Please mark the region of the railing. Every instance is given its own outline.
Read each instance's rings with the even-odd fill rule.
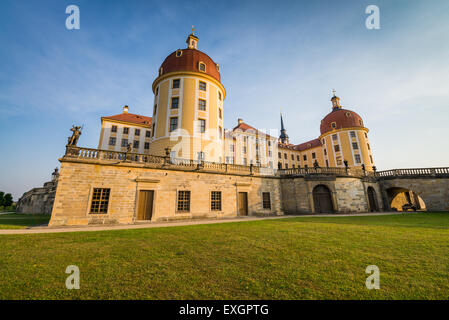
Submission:
[[[433,168],[423,168],[397,169],[375,172],[352,168],[330,167],[306,168],[276,169],[265,167],[240,165],[193,160],[159,156],[113,151],[67,146],[64,158],[69,159],[96,160],[111,163],[120,163],[125,162],[141,164],[151,167],[158,168],[167,167],[175,169],[184,170],[226,173],[246,175],[271,176],[295,176],[325,175],[359,177],[374,177],[381,178],[405,176],[431,176],[442,175],[449,176],[449,167]]]
[[[276,170],[269,168],[263,168],[250,165],[251,166],[211,162],[206,161],[185,159],[150,155],[113,151],[67,146],[64,158],[69,159],[94,160],[115,163],[127,162],[147,165],[153,167],[166,168],[168,167],[183,170],[197,170],[213,172],[230,173],[248,175],[270,175],[272,176],[276,174]]]
[[[376,175],[379,177],[388,177],[409,176],[424,176],[428,175],[432,176],[439,175],[449,175],[449,167],[441,167],[439,168],[417,168],[399,169],[395,169],[377,172]]]
[[[374,171],[366,171],[359,169],[351,168],[329,167],[318,167],[316,168],[300,168],[282,169],[278,171],[281,176],[296,175],[330,175],[349,176],[358,177],[369,176],[374,177]]]

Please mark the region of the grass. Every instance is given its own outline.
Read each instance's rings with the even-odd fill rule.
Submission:
[[[390,216],[344,217],[311,217],[178,227],[50,234],[18,235],[0,235],[0,299],[449,299],[449,214],[433,213],[409,213]],[[366,266],[375,264],[380,268],[380,290],[369,290],[365,288]],[[65,289],[65,270],[68,265],[77,265],[80,269],[80,290]]]
[[[32,226],[47,224],[50,218],[50,215],[40,214],[18,214],[15,213],[11,214],[0,214],[0,229],[23,229]]]

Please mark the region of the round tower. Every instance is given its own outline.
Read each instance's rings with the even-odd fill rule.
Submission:
[[[369,131],[364,125],[362,118],[356,112],[341,107],[339,97],[335,96],[335,91],[331,99],[332,105],[332,110],[329,114],[325,116],[321,122],[320,129],[321,133],[320,138],[322,145],[325,162],[330,167],[345,167],[345,160],[350,167],[362,168],[362,165],[365,165],[366,170],[372,170],[374,165],[371,147],[369,143],[368,136]]]
[[[153,82],[152,89],[155,96],[153,114],[153,127],[149,153],[157,155],[165,155],[169,152],[172,157],[194,160],[202,160],[216,162],[223,162],[224,157],[223,152],[224,129],[223,124],[223,102],[226,96],[226,91],[220,80],[219,66],[206,54],[197,49],[198,37],[192,32],[186,40],[187,48],[174,51],[166,58],[159,69],[158,77]]]

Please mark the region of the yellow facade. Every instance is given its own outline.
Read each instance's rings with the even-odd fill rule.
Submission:
[[[225,88],[216,80],[204,73],[185,71],[187,72],[172,72],[159,77],[153,82],[153,91],[155,95],[153,114],[154,134],[151,139],[150,154],[161,155],[166,155],[166,147],[170,150],[172,156],[183,159],[196,160],[203,154],[203,160],[214,162],[224,162],[224,156],[223,144],[224,136],[223,111],[223,101],[226,95]],[[206,83],[205,91],[201,89],[200,83]],[[179,88],[174,88],[174,84],[179,82]],[[177,125],[173,131],[175,121]]]

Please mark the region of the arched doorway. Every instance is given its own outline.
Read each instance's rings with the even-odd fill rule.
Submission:
[[[332,201],[331,193],[328,187],[327,187],[323,185],[317,185],[313,190],[313,199],[314,201],[315,213],[333,213],[334,211]]]
[[[367,191],[369,203],[369,211],[372,212],[380,210],[378,209],[376,193],[373,187],[369,186],[371,187],[368,187]]]
[[[412,190],[400,187],[392,187],[386,190],[387,192],[389,204],[392,210],[399,211],[426,211],[426,205],[424,201],[417,193]]]

